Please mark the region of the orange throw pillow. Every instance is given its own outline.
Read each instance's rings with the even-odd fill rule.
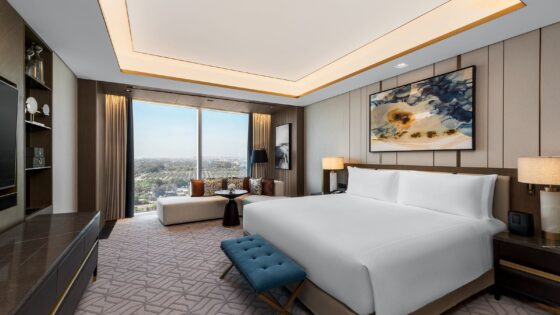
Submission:
[[[193,179],[191,181],[191,197],[202,197],[204,194],[204,184],[203,180],[199,180]]]
[[[273,196],[274,196],[274,180],[272,179],[263,179],[262,182],[262,195]]]

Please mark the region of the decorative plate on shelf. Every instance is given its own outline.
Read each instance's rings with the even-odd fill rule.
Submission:
[[[42,111],[45,116],[49,116],[50,114],[50,108],[48,104],[44,104],[42,107]]]
[[[28,112],[29,113],[33,115],[33,114],[37,113],[38,108],[38,104],[36,99],[33,97],[28,97],[26,100],[26,108]]]

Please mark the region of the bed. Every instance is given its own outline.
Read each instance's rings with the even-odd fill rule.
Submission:
[[[326,309],[339,308],[335,313],[388,315],[411,313],[418,310],[425,309],[471,284],[483,283],[468,290],[471,294],[491,284],[492,258],[491,240],[493,235],[505,229],[505,224],[492,216],[485,218],[472,218],[399,203],[371,198],[354,194],[311,196],[263,202],[249,205],[245,208],[243,222],[244,230],[251,234],[259,234],[304,267],[308,274],[309,284],[301,299],[316,314],[325,313],[321,306],[333,304]],[[494,212],[500,212],[499,218],[507,211],[509,178],[499,176],[493,189],[498,194],[493,198]],[[438,310],[450,306],[439,306]]]

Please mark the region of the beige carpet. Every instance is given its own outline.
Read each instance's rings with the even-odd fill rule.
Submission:
[[[264,303],[257,299],[253,291],[237,271],[232,270],[224,280],[217,278],[228,265],[228,261],[219,248],[220,240],[239,236],[243,233],[240,228],[231,229],[223,228],[220,221],[214,221],[165,227],[160,224],[154,212],[139,215],[134,218],[119,220],[108,239],[100,240],[98,277],[97,281],[89,285],[75,314],[202,314],[273,314],[270,308]],[[484,314],[542,315],[547,313],[515,299],[505,297],[500,301],[495,301],[489,294],[484,294],[460,305],[449,313],[457,315]],[[311,314],[298,302],[292,310],[294,314]],[[278,289],[274,294],[282,300],[286,299],[286,292]]]

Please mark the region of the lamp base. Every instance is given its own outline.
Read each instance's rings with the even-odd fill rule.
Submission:
[[[554,191],[540,191],[541,215],[541,227],[543,234],[546,239],[555,240],[560,240],[560,192]]]
[[[331,171],[330,173],[329,182],[329,192],[331,192],[337,190],[338,186],[337,179],[337,174],[335,171]]]

